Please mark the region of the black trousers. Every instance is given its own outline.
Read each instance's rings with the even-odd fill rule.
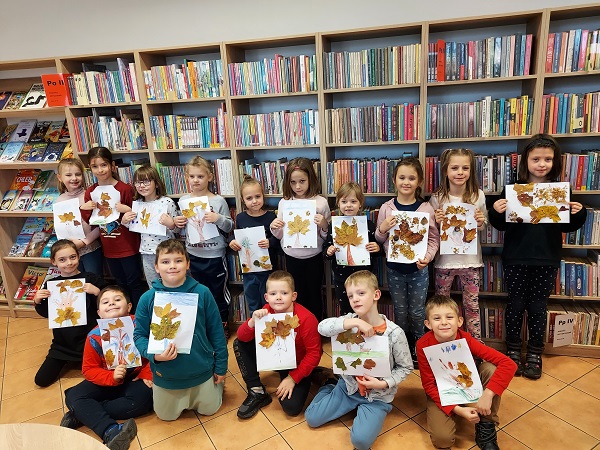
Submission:
[[[295,289],[298,294],[297,301],[311,311],[316,317],[318,321],[322,320],[324,316],[323,311],[324,305],[322,293],[323,275],[324,271],[322,254],[320,253],[313,257],[305,259],[299,259],[291,257],[287,255],[285,257],[287,271],[293,276],[295,284]]]
[[[208,288],[212,294],[218,307],[222,322],[227,322],[229,317],[229,305],[231,297],[227,285],[227,266],[225,258],[201,258],[190,254],[190,271],[191,275],[194,279]]]
[[[58,380],[61,371],[68,361],[62,360],[47,356],[35,376],[34,380],[35,384],[41,387],[46,387]]]
[[[117,284],[125,288],[128,292],[130,296],[132,304],[131,314],[134,314],[140,297],[144,293],[148,290],[147,284],[142,281],[142,273],[141,262],[139,254],[135,254],[127,257],[117,258],[105,258],[110,271]]]

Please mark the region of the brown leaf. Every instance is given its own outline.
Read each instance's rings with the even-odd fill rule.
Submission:
[[[370,370],[377,366],[376,365],[375,361],[371,359],[366,359],[363,365],[364,368],[368,370]]]
[[[355,218],[352,219],[352,223],[350,226],[345,220],[341,222],[341,227],[334,227],[335,235],[334,242],[339,245],[342,246],[350,245],[357,246],[363,241],[363,237],[358,234],[358,225]]]
[[[264,332],[266,333],[261,333],[262,341],[258,344],[268,349],[272,346],[275,341],[276,337],[275,335],[276,334]]]

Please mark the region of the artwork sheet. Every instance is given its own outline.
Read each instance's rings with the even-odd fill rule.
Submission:
[[[148,350],[149,354],[161,354],[172,341],[176,345],[178,353],[185,354],[190,353],[195,325],[198,305],[198,294],[194,293],[166,292],[155,292],[153,312],[150,327],[151,332],[149,337]]]
[[[429,214],[420,212],[394,211],[398,224],[389,231],[389,243],[387,255],[387,260],[391,262],[402,263],[413,263],[425,257],[428,243],[429,225]]]
[[[82,223],[82,218],[79,206],[79,199],[75,198],[70,200],[54,203],[52,207],[53,208],[54,226],[56,235],[58,239],[68,239],[72,238],[81,239],[85,239],[85,235]]]
[[[210,211],[209,201],[207,196],[201,196],[184,199],[180,199],[179,206],[182,213],[187,219],[186,229],[187,239],[190,244],[194,244],[206,241],[218,236],[219,232],[217,226],[213,223],[206,223],[205,218],[205,214]]]
[[[97,319],[100,332],[103,353],[107,364],[107,369],[114,369],[120,365],[124,365],[128,368],[141,366],[141,356],[133,341],[134,326],[132,318],[127,316],[109,319]]]
[[[114,206],[121,201],[121,197],[120,192],[115,189],[111,184],[107,186],[97,186],[91,193],[91,199],[97,204],[97,208],[93,210],[89,221],[90,225],[104,225],[118,220],[120,215]]]
[[[317,226],[314,221],[316,213],[316,200],[284,200],[279,203],[282,210],[282,219],[284,222],[284,229],[282,242],[282,246],[286,248],[317,248]]]
[[[85,277],[65,280],[51,281],[47,281],[47,288],[51,293],[48,299],[48,312],[49,328],[64,328],[83,325],[87,324],[86,294],[83,289],[85,282]]]
[[[288,313],[277,313],[275,314],[269,314],[262,318],[255,320],[255,330],[257,366],[258,371],[295,369],[297,367],[296,358],[295,338],[296,336],[295,330],[299,325],[299,321],[298,316]]]
[[[366,266],[370,265],[370,252],[366,249],[366,245],[369,241],[368,236],[367,216],[332,216],[332,228],[333,242],[336,249],[336,261],[338,265],[347,266]]]
[[[570,191],[568,182],[557,182],[555,183],[534,183],[507,185],[505,192],[507,202],[506,217],[506,222],[525,223],[529,223],[533,224],[542,223],[570,223]]]
[[[389,341],[387,336],[379,336],[365,337],[358,329],[354,328],[331,337],[333,370],[335,374],[381,377],[387,377],[391,376],[391,369],[389,359]]]
[[[147,202],[140,200],[132,201],[132,211],[136,213],[136,218],[130,223],[129,230],[133,232],[156,235],[163,236],[167,236],[167,227],[159,223],[160,218],[163,213],[167,213],[168,206],[160,202]]]
[[[258,247],[258,241],[266,239],[265,229],[262,225],[256,227],[252,227],[234,230],[235,239],[243,249],[239,251],[239,256],[242,269],[242,273],[259,272],[272,270],[272,264],[270,260],[269,250]]]
[[[475,216],[476,206],[464,203],[448,203],[443,206],[444,216],[440,225],[440,254],[460,254],[477,255],[478,244],[477,222]]]
[[[465,338],[442,343],[424,348],[424,352],[434,375],[438,389],[442,406],[463,404],[477,402],[483,392],[482,384],[472,355]]]

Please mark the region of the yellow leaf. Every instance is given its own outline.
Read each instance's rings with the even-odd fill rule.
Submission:
[[[140,220],[143,226],[145,226],[147,229],[149,225],[150,213],[146,213],[146,209],[145,207],[141,213],[141,217]]]
[[[261,333],[262,341],[258,344],[268,349],[272,346],[275,341],[276,337],[277,336],[273,333],[269,333],[265,332],[266,333]]]
[[[113,365],[115,357],[111,349],[108,349],[105,354],[105,359],[107,363],[107,366],[110,367]]]
[[[300,233],[304,235],[309,231],[310,220],[308,219],[303,220],[300,215],[296,215],[293,221],[288,222],[288,234],[291,236],[297,233]]]
[[[124,325],[120,318],[117,318],[117,319],[114,324],[110,323],[108,324],[109,330],[114,330],[120,328],[122,328]]]
[[[358,225],[355,218],[352,219],[352,223],[350,226],[345,220],[341,222],[341,227],[334,227],[335,235],[334,242],[339,245],[342,246],[350,245],[357,246],[363,241],[363,237],[358,234]]]
[[[110,195],[106,192],[102,192],[101,195],[101,200],[109,200],[111,199]]]
[[[58,216],[62,224],[63,223],[75,220],[75,218],[74,214],[71,212],[67,212],[63,214]]]
[[[297,328],[299,325],[299,319],[297,315],[294,315],[293,317],[289,315],[286,315],[284,321],[285,324],[288,325],[293,329]]]

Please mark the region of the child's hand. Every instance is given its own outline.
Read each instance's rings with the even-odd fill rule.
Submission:
[[[173,230],[174,229],[176,225],[174,221],[174,218],[169,215],[165,213],[162,213],[159,219],[159,224],[166,226],[169,230]]]
[[[136,377],[136,378],[132,380],[134,382],[140,380],[142,380],[144,383],[148,388],[152,388],[153,384],[153,382],[152,380],[142,379],[138,377]]]
[[[163,353],[155,355],[154,357],[155,361],[163,362],[164,361],[169,361],[175,359],[177,356],[177,348],[174,343],[170,343],[167,347],[163,352]]]
[[[271,229],[278,229],[283,228],[285,224],[283,220],[278,218],[275,218],[277,219],[273,220],[270,226]]]
[[[435,219],[438,224],[440,224],[444,218],[444,213],[442,209],[436,209],[435,212]]]
[[[213,379],[215,384],[220,384],[224,383],[225,379],[225,375],[219,375],[215,373],[213,375]]]
[[[418,269],[420,270],[427,266],[429,263],[429,259],[426,257],[422,259],[418,259],[418,260],[416,263]]]
[[[331,245],[333,246],[329,246],[326,253],[329,257],[333,256],[333,254],[338,250],[335,246]]]
[[[126,372],[127,370],[126,365],[121,365],[117,366],[114,370],[113,377],[115,381],[120,382],[125,378]]]
[[[210,211],[205,213],[204,218],[207,223],[215,223],[219,218],[220,216],[221,215],[213,211]]]
[[[131,223],[137,216],[138,215],[134,212],[130,211],[131,212],[126,212],[123,216],[121,220],[121,223],[125,225]]]
[[[254,311],[251,318],[248,322],[248,326],[251,328],[255,328],[255,321],[262,318],[266,316],[269,312],[267,309],[261,308]]]
[[[283,400],[287,397],[289,399],[291,398],[294,388],[296,384],[292,377],[289,375],[282,380],[277,388],[276,392],[276,396],[281,400]]]
[[[486,388],[475,406],[478,413],[483,416],[489,416],[491,413],[491,409],[492,401],[494,397],[495,393],[489,389]]]
[[[73,237],[69,238],[69,240],[74,243],[78,250],[86,246],[85,242],[78,238]]]
[[[500,199],[495,202],[494,201],[493,207],[496,212],[500,214],[504,213],[506,211],[507,207],[507,200],[505,199]]]
[[[579,212],[583,207],[583,206],[581,203],[577,202],[569,202],[569,204],[571,208],[571,214],[575,214]]]
[[[378,379],[378,378],[366,375],[363,376],[364,380],[360,380],[359,378],[356,378],[356,381],[360,384],[364,386],[368,389],[383,389],[388,388],[388,385],[386,381]]]
[[[234,251],[240,251],[242,248],[236,240],[234,239],[229,243],[229,247]]]
[[[479,415],[476,408],[456,405],[453,411],[455,414],[464,418],[472,423],[479,423],[480,419]]]
[[[325,217],[321,214],[316,213],[318,214],[315,214],[314,221],[317,226],[321,228],[324,232],[328,232],[328,223]]]
[[[482,211],[478,208],[476,208],[475,213],[475,219],[477,222],[477,227],[482,227],[485,221],[485,217]]]
[[[268,249],[270,244],[268,239],[262,239],[258,241],[258,247],[262,249]]]
[[[89,200],[89,201],[81,205],[80,206],[80,210],[92,210],[97,208],[97,203],[91,200]]]
[[[187,222],[187,218],[185,216],[181,215],[174,218],[174,221],[175,225],[179,228],[184,228]]]
[[[46,289],[39,289],[35,294],[33,300],[35,304],[40,304],[41,300],[49,298],[51,294],[50,290]]]
[[[378,243],[374,242],[368,242],[365,247],[367,251],[371,253],[375,253],[379,251],[380,249]]]
[[[356,327],[365,337],[369,337],[374,336],[375,332],[372,325],[365,321],[361,319],[357,318],[344,319],[344,329],[348,330],[349,329]]]
[[[100,293],[100,289],[94,285],[90,283],[85,283],[83,287],[84,292],[92,295],[96,296]]]
[[[131,207],[119,202],[118,201],[115,205],[115,209],[121,214],[131,212],[132,210],[132,208]]]
[[[383,220],[379,226],[379,231],[381,234],[385,234],[389,232],[393,227],[397,225],[397,221],[395,216],[394,215],[390,215],[384,220]]]

